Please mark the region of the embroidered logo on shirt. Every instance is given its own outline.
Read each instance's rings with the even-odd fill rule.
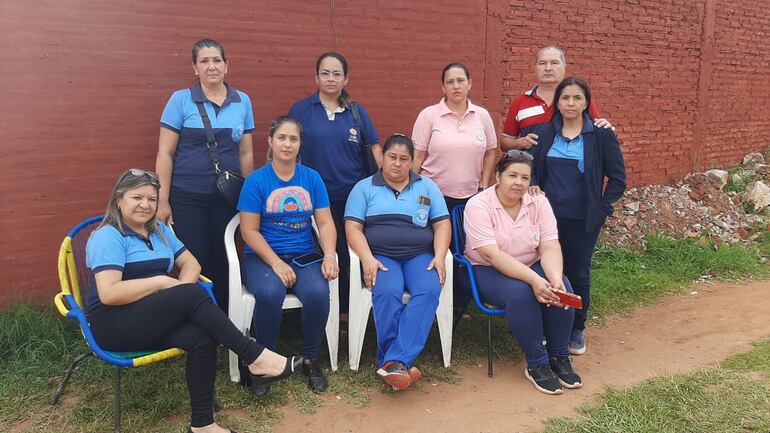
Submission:
[[[350,128],[349,131],[349,136],[348,141],[358,142],[358,132],[356,128]]]
[[[476,140],[482,143],[485,141],[485,135],[482,133],[478,133],[476,136]]]

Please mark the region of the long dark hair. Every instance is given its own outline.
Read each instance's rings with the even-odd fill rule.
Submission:
[[[586,100],[586,106],[584,113],[588,114],[589,118],[593,119],[590,113],[589,107],[591,103],[591,92],[589,86],[586,81],[577,76],[573,76],[566,78],[561,82],[560,82],[555,91],[553,103],[555,103],[558,111],[558,102],[562,93],[566,87],[571,85],[575,85],[579,86],[583,90],[584,96]]]
[[[338,52],[332,51],[323,54],[319,57],[316,63],[316,67],[315,71],[318,75],[320,67],[322,61],[327,58],[332,58],[337,60],[341,63],[343,70],[344,77],[347,79],[348,75],[348,64],[346,60],[343,55]],[[339,99],[339,102],[342,107],[348,107],[352,104],[352,100],[349,94],[343,86]]]

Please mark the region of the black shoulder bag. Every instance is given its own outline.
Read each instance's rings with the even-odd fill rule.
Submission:
[[[206,112],[203,102],[196,102],[197,107],[203,123],[207,139],[207,146],[209,153],[217,178],[217,189],[226,201],[233,206],[237,206],[241,190],[244,183],[244,179],[239,170],[230,170],[222,171],[219,166],[218,147],[213,129],[209,118]]]
[[[353,115],[358,129],[361,142],[362,159],[364,164],[365,174],[367,177],[376,173],[379,169],[373,154],[372,151],[371,143],[367,143],[367,137],[363,122],[362,122],[358,106],[355,102],[352,102],[350,106]]]

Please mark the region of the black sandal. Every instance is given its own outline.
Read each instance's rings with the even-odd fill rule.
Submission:
[[[284,369],[282,373],[276,376],[258,375],[250,374],[252,382],[252,386],[264,386],[285,378],[289,376],[300,369],[305,359],[301,356],[293,356],[288,358]]]

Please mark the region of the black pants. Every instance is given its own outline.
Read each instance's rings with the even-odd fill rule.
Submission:
[[[339,272],[338,280],[339,288],[339,310],[340,314],[347,314],[349,310],[350,276],[349,268],[350,266],[350,260],[347,241],[345,233],[344,222],[345,202],[330,202],[330,209],[337,233],[337,239],[336,250],[338,258]]]
[[[590,273],[593,253],[601,229],[588,233],[585,228],[585,220],[581,220],[562,218],[557,218],[558,234],[563,256],[564,268],[564,274],[571,282],[574,293],[582,297],[583,308],[575,311],[573,330],[584,330],[590,304]]]
[[[463,311],[471,300],[471,293],[470,284],[467,277],[467,273],[457,265],[453,263],[453,271],[454,275],[453,286],[453,303],[455,311],[459,313]],[[471,197],[460,199],[444,196],[448,211],[451,218],[453,208],[467,203]],[[450,250],[455,254],[454,242],[454,238],[450,243]],[[460,226],[458,230],[464,230]]]
[[[214,284],[214,294],[219,306],[226,313],[228,309],[228,289],[229,285],[228,266],[223,236],[226,226],[236,213],[236,209],[224,200],[218,192],[207,194],[188,192],[172,188],[170,198],[175,233],[202,266],[202,274],[211,279]]]
[[[255,361],[263,351],[264,347],[242,335],[223,312],[213,303],[207,293],[198,284],[182,284],[153,294],[130,304],[118,306],[99,305],[87,314],[96,340],[104,349],[121,351],[159,350],[178,347],[186,351],[186,376],[191,408],[191,427],[201,427],[214,423],[213,400],[217,358],[217,345],[221,344],[232,350],[248,363]]]

